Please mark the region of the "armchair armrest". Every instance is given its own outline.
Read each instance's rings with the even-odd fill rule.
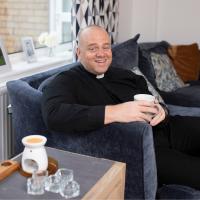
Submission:
[[[23,150],[23,146],[21,142],[21,140],[24,136],[32,134],[43,134],[47,132],[47,130],[44,123],[42,119],[42,116],[40,108],[40,104],[42,93],[39,91],[31,87],[27,82],[20,80],[14,80],[16,81],[11,81],[7,82],[7,87],[8,93],[12,107],[12,120],[14,133],[15,143],[15,152],[16,154],[22,151]]]
[[[150,125],[146,123],[138,122],[133,122],[131,123],[114,123],[104,127],[104,128],[95,131],[77,134],[63,133],[48,133],[49,143],[54,147],[88,155],[110,159],[124,162],[127,164],[126,181],[126,198],[147,199],[155,199],[156,190],[157,186],[157,178],[156,167],[153,142],[152,129]]]

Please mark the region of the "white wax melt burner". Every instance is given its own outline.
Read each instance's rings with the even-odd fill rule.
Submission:
[[[32,173],[36,170],[46,170],[48,166],[48,159],[46,151],[44,145],[45,145],[47,140],[46,137],[39,135],[29,135],[31,136],[27,136],[22,139],[22,142],[25,147],[23,152],[22,155],[22,160],[21,162],[23,171],[27,172],[28,173]]]

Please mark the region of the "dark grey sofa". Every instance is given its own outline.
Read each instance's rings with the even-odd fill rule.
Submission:
[[[154,146],[152,134],[152,128],[148,123],[136,122],[126,124],[116,123],[106,126],[103,128],[95,131],[76,134],[52,132],[47,129],[43,121],[41,113],[40,104],[42,93],[42,89],[50,80],[48,78],[64,70],[74,67],[77,63],[73,64],[64,66],[60,68],[17,80],[8,82],[7,87],[10,98],[13,111],[13,122],[15,137],[15,153],[20,153],[23,149],[21,140],[24,136],[32,134],[38,134],[45,135],[48,139],[47,145],[53,147],[79,153],[93,156],[106,158],[124,162],[127,164],[126,185],[125,195],[127,199],[155,199],[157,193],[157,198],[164,199],[170,198],[177,199],[200,199],[200,192],[189,187],[177,185],[167,185],[157,189],[157,181],[156,164],[154,150]],[[130,68],[138,65],[139,58],[138,54],[139,50],[137,43],[138,35],[134,38],[118,45],[113,46],[113,61],[112,66]],[[171,109],[173,109],[175,113],[187,113],[182,107],[176,110],[176,105]],[[193,114],[199,115],[198,112]]]
[[[184,110],[185,107],[189,107],[198,108],[196,109],[197,111],[200,106],[200,80],[194,81],[189,81],[189,85],[185,87],[174,90],[176,91],[168,92],[160,91],[157,87],[155,80],[155,76],[156,77],[153,65],[151,61],[150,54],[152,52],[160,54],[167,54],[167,50],[170,45],[170,44],[165,41],[160,41],[162,42],[155,42],[143,43],[139,44],[139,61],[138,65],[140,69],[147,78],[151,83],[157,90],[163,98],[166,104],[173,105],[182,106]]]

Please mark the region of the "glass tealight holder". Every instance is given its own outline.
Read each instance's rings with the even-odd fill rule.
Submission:
[[[46,170],[37,170],[39,171],[34,171],[32,175],[32,177],[27,179],[27,193],[33,195],[41,195],[45,193],[45,183],[47,179],[48,175],[48,171]]]
[[[80,192],[80,186],[77,182],[73,180],[74,181],[72,181],[65,183],[63,182],[60,187],[60,195],[66,198],[66,199],[73,198],[79,196]]]

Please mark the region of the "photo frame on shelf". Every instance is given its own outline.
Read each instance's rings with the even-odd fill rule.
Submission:
[[[29,63],[35,62],[37,61],[35,49],[32,37],[24,37],[20,40],[22,41],[22,46],[24,54],[24,56],[25,60]]]
[[[4,39],[0,38],[0,71],[3,72],[1,71],[6,71],[11,69],[11,65],[9,59],[9,58],[4,45],[3,40]]]

